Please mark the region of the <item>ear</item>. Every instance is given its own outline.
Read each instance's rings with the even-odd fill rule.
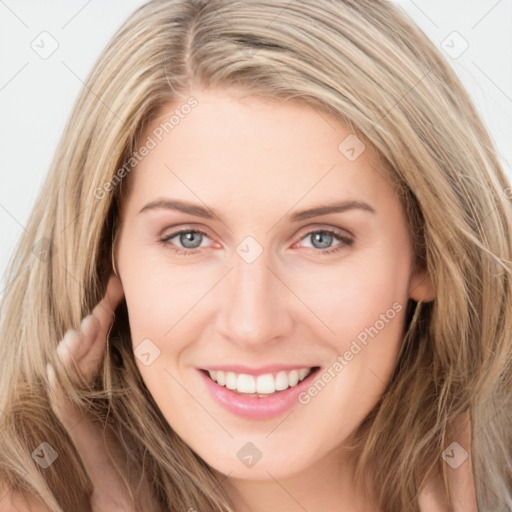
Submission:
[[[427,271],[415,265],[413,273],[411,275],[409,285],[409,297],[416,301],[428,302],[434,300],[436,293],[434,285]]]

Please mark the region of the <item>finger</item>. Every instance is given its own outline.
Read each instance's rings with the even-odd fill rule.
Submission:
[[[93,315],[89,315],[83,325],[81,335],[82,339],[81,344],[80,357],[78,365],[78,370],[87,382],[91,383],[98,372],[104,357],[105,335],[101,336],[99,321]]]
[[[115,275],[111,275],[108,282],[106,292],[103,298],[94,309],[92,314],[99,322],[102,333],[106,335],[112,323],[114,312],[122,298],[124,294],[121,282]]]
[[[98,323],[91,316],[85,318],[79,331],[73,330],[67,331],[57,348],[58,357],[63,365],[68,371],[70,379],[76,383],[83,378],[89,385],[94,377],[94,369],[90,363],[88,364],[89,358],[88,354],[90,351],[98,330]]]
[[[79,328],[80,342],[76,346],[72,347],[74,349],[73,354],[74,359],[79,362],[86,356],[90,350],[92,345],[98,334],[99,328],[99,323],[91,313],[83,319]]]
[[[86,356],[80,362],[81,371],[89,380],[96,374],[104,357],[106,339],[112,326],[114,312],[122,298],[124,294],[120,280],[113,274],[109,280],[104,298],[100,302],[94,309],[90,320],[84,328],[84,333],[88,332],[90,337],[84,344],[88,349]]]
[[[98,305],[94,308],[93,313],[83,319],[78,331],[74,330],[68,330],[56,349],[62,363],[70,372],[72,378],[78,374],[90,384],[99,370],[104,354],[105,340],[112,323],[114,311],[122,298],[123,294],[122,285],[117,277],[112,276],[108,283],[105,295]]]
[[[64,336],[57,346],[57,354],[63,365],[67,368],[71,370],[75,370],[77,362],[76,353],[79,348],[81,340],[80,333],[75,330],[71,329],[66,332]]]

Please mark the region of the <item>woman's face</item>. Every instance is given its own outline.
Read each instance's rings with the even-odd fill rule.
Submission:
[[[116,261],[125,294],[136,361],[142,377],[165,418],[181,438],[213,468],[234,478],[253,479],[284,478],[340,454],[349,436],[376,404],[391,376],[403,336],[407,300],[431,300],[433,290],[426,276],[413,270],[414,257],[404,211],[370,147],[364,147],[347,126],[310,107],[294,103],[272,103],[253,98],[237,99],[232,90],[194,93],[197,104],[193,109],[169,104],[143,134],[140,162],[129,177],[134,187],[123,205]],[[176,110],[173,123],[162,126]]]

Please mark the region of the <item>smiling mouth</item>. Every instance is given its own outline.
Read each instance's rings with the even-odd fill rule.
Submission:
[[[224,387],[238,394],[263,398],[271,396],[290,388],[294,387],[318,371],[320,367],[316,366],[314,367],[308,367],[286,371],[281,371],[273,373],[268,373],[257,376],[229,371],[215,370],[200,370],[213,381],[220,386]]]

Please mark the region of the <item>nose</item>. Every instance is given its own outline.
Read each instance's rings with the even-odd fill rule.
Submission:
[[[234,267],[224,279],[220,292],[222,296],[217,317],[217,333],[228,341],[244,348],[255,348],[280,341],[291,334],[293,326],[293,317],[291,309],[293,305],[293,294],[278,276],[277,272],[270,267],[265,251],[256,261],[249,263],[235,255]]]

